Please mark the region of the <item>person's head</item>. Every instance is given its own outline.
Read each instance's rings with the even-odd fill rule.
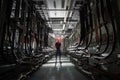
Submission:
[[[61,43],[60,40],[56,40],[56,43]]]
[[[61,38],[59,36],[57,39],[56,37],[56,42],[62,43],[61,42]]]

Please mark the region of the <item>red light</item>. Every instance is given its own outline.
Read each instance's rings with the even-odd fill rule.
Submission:
[[[57,37],[56,40],[56,42],[61,42],[61,37]]]

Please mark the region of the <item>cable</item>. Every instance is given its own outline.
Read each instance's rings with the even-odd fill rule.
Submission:
[[[99,53],[98,51],[99,55],[106,52],[109,46],[109,35],[108,28],[107,28],[105,19],[104,14],[104,5],[103,0],[100,0],[100,5],[101,3],[100,7],[101,5],[101,16],[103,20],[103,25],[105,26],[103,26],[105,29],[107,35],[107,39],[106,37],[107,41],[106,45],[103,51],[99,51]],[[102,42],[101,38],[100,41],[100,42]],[[102,43],[101,43],[101,47],[100,48],[102,47]],[[102,27],[100,26],[99,24],[100,28]],[[102,36],[103,35],[99,36],[102,37]],[[101,32],[101,34],[102,34],[102,33]]]

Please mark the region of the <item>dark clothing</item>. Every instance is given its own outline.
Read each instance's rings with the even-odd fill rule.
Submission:
[[[61,49],[60,51],[61,43],[60,42],[56,42],[55,46],[56,48],[56,63],[57,61],[57,56],[59,56],[59,60],[61,63]]]
[[[60,50],[56,50],[56,60],[57,62],[57,57],[59,57],[59,61],[61,61],[61,51]]]
[[[61,45],[62,44],[58,42],[57,41],[55,45],[57,50],[60,50]]]

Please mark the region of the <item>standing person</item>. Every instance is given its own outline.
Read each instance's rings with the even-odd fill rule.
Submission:
[[[59,55],[59,61],[61,64],[61,49],[60,51],[61,44],[60,40],[57,40],[56,44],[55,42],[56,52],[56,61],[57,63],[57,58]]]

